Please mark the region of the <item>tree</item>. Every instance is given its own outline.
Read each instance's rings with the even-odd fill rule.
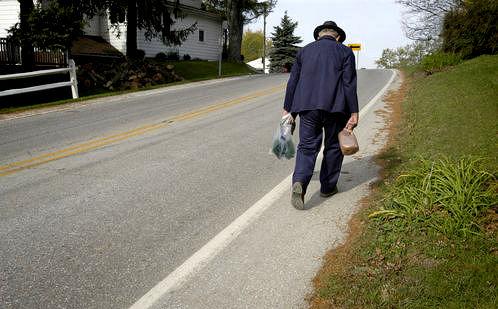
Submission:
[[[443,22],[445,15],[464,0],[397,0],[397,2],[407,8],[405,15],[405,20],[402,22],[405,34],[409,39],[419,41],[427,41],[436,40],[441,32]]]
[[[377,60],[374,62],[376,63],[378,68],[391,69],[399,67],[399,63],[397,51],[396,50],[387,48],[383,50],[381,57]]]
[[[248,30],[243,34],[242,47],[241,51],[245,61],[249,62],[263,57],[263,46],[264,38],[262,30],[254,31]],[[267,46],[272,45],[271,40],[267,40]]]
[[[294,32],[298,24],[297,22],[292,22],[286,11],[285,14],[281,21],[280,25],[274,27],[274,31],[272,34],[273,47],[270,53],[270,72],[284,72],[290,70],[290,66],[294,63],[299,47],[295,45],[302,42],[301,38],[294,35]]]
[[[111,22],[115,27],[120,23],[127,21],[127,54],[134,57],[137,53],[137,31],[143,29],[147,40],[158,36],[166,44],[180,45],[196,28],[195,24],[183,29],[172,29],[174,20],[182,16],[179,7],[179,0],[172,3],[166,0],[51,0],[40,2],[23,16],[21,23],[16,25],[10,30],[12,38],[22,44],[31,44],[42,49],[62,48],[69,50],[74,40],[83,34],[84,21],[103,11],[108,11]]]
[[[68,50],[71,46],[74,39],[82,34],[83,22],[83,17],[75,8],[56,1],[52,1],[47,3],[38,3],[32,10],[28,18],[27,28],[17,27],[12,28],[10,32],[13,38],[19,41],[31,41],[37,48],[44,49],[59,49]]]
[[[143,30],[146,39],[159,38],[167,45],[179,45],[193,32],[198,28],[196,24],[191,25],[182,29],[173,29],[172,27],[176,19],[183,17],[180,7],[180,1],[176,0],[172,2],[165,0],[116,0],[114,1],[108,0],[107,5],[110,17],[111,23],[116,26],[120,23],[127,22],[127,55],[134,58],[137,54],[137,36],[138,30]]]
[[[412,44],[409,44],[403,47],[399,47],[395,49],[384,49],[381,57],[377,60],[375,62],[379,68],[391,69],[396,68],[400,68],[419,64],[422,59],[427,55],[432,53],[439,48],[439,43],[432,41],[419,41]]]
[[[498,3],[494,0],[476,0],[472,1],[466,1],[462,3],[445,16],[442,34],[443,42],[443,50],[447,52],[458,53],[467,58],[475,57],[484,54],[494,54],[498,53]]]
[[[33,46],[42,49],[62,49],[69,50],[75,38],[82,34],[82,29],[84,25],[83,20],[85,16],[93,16],[101,7],[102,1],[94,0],[51,0],[39,1],[34,6],[32,0],[19,0],[20,4],[20,22],[14,25],[9,31],[9,38],[21,45],[22,50],[21,55],[23,67],[24,71],[32,71],[34,66],[33,57]]]
[[[229,42],[228,47],[228,59],[232,61],[241,61],[241,52],[243,32],[243,25],[261,16],[266,12],[267,13],[271,12],[277,2],[276,0],[268,0],[260,2],[257,0],[203,0],[204,6],[208,11],[220,12],[227,21],[229,30],[228,38]]]
[[[17,40],[21,47],[21,58],[22,66],[24,71],[32,71],[34,66],[33,55],[33,43],[30,38],[26,37],[21,40]],[[20,0],[20,23],[16,24],[17,28],[24,32],[30,32],[29,18],[34,8],[33,0]]]
[[[226,5],[227,18],[229,30],[228,60],[240,62],[241,60],[241,49],[243,30],[244,21],[243,16],[243,7],[245,0],[227,0]]]
[[[85,15],[92,16],[101,6],[102,1],[94,0],[42,0],[37,2],[36,7],[32,0],[19,0],[20,4],[20,22],[14,25],[9,31],[9,38],[20,45],[22,50],[21,57],[24,71],[32,71],[34,66],[33,57],[33,47],[44,49],[56,48],[69,49],[73,40],[82,33],[83,19]]]

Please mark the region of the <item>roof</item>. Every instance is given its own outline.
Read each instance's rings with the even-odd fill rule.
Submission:
[[[122,53],[101,37],[93,36],[83,36],[74,41],[71,50],[71,55],[88,56],[90,55],[95,56],[118,57],[123,57]]]

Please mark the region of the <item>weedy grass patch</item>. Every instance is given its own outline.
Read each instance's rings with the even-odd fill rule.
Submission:
[[[448,237],[456,235],[467,236],[471,234],[479,234],[482,229],[479,223],[481,216],[497,201],[496,182],[495,176],[482,168],[479,159],[465,158],[456,161],[447,158],[434,161],[424,160],[403,174],[399,175],[394,183],[387,188],[382,204],[381,209],[370,214],[368,218],[374,218],[385,221],[399,218],[406,224],[416,224],[423,228],[432,228]]]
[[[460,55],[452,53],[436,52],[423,58],[420,65],[423,70],[428,74],[433,74],[442,71],[448,67],[456,65],[462,62],[462,58]]]

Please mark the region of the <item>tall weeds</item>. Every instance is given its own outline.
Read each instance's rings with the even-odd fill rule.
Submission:
[[[383,209],[373,213],[369,216],[382,220],[392,219],[401,220],[406,224],[415,224],[434,229],[448,236],[456,234],[466,236],[480,233],[479,219],[487,209],[497,204],[496,182],[496,178],[491,174],[481,169],[480,159],[464,158],[456,161],[445,158],[435,161],[421,160],[420,164],[406,173],[398,177],[395,183],[390,188],[383,202]]]

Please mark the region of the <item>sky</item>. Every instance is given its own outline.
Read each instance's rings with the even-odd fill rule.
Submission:
[[[335,21],[346,33],[346,40],[343,44],[358,43],[362,44],[362,49],[359,53],[359,68],[376,68],[375,62],[381,55],[384,48],[395,48],[412,42],[404,36],[401,25],[403,8],[393,0],[279,0],[273,12],[267,17],[267,36],[271,36],[273,30],[280,22],[286,10],[291,20],[299,22],[294,35],[300,36],[303,41],[302,46],[314,41],[313,32],[317,26],[328,20]],[[244,29],[258,30],[263,29],[263,17],[255,22],[246,25]]]

